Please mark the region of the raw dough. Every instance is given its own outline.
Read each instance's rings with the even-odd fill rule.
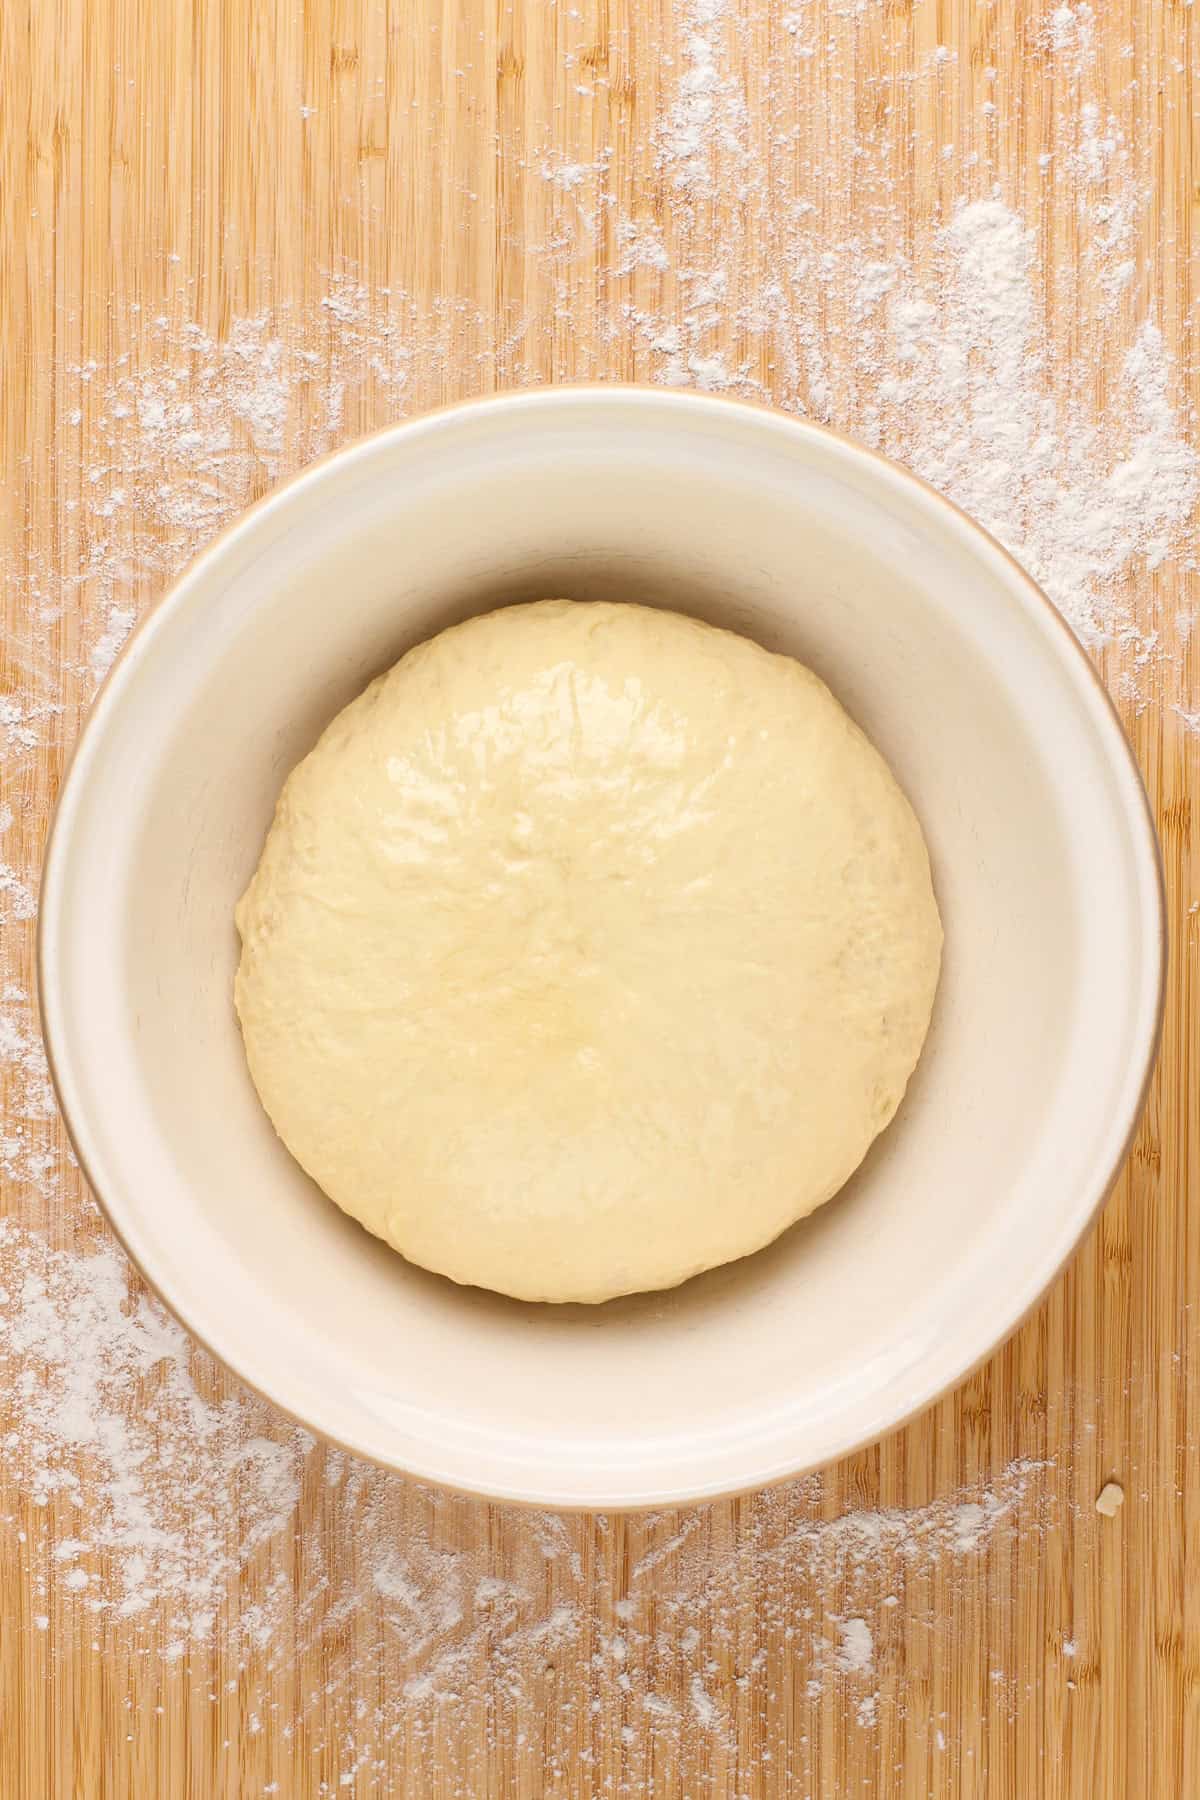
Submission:
[[[683,616],[633,606],[546,601],[478,617],[413,650],[336,718],[285,785],[257,872],[236,912],[244,945],[235,992],[251,1071],[266,1110],[291,1153],[340,1206],[414,1262],[452,1278],[528,1299],[591,1301],[670,1285],[761,1247],[840,1189],[895,1112],[926,1035],[938,975],[942,936],[921,829],[885,763],[816,677],[796,662]]]

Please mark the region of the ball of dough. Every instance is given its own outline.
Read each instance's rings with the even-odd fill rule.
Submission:
[[[642,606],[544,601],[477,617],[414,649],[340,714],[286,782],[258,869],[236,912],[243,943],[235,995],[253,1080],[283,1143],[336,1203],[416,1264],[526,1300],[589,1301],[667,1286],[758,1249],[837,1192],[895,1113],[927,1032],[940,963],[941,931],[921,829],[884,761],[812,672],[735,634]]]

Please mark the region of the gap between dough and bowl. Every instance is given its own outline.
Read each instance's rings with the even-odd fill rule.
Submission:
[[[546,1505],[663,1505],[783,1478],[873,1439],[963,1375],[1015,1325],[1072,1249],[1112,1179],[1136,1119],[1156,1040],[1163,967],[1158,857],[1136,768],[1098,679],[1044,597],[984,533],[900,469],[815,427],[734,403],[641,390],[595,389],[502,398],[412,422],[342,452],[272,494],[192,565],[136,637],[99,698],[65,785],[47,861],[40,949],[46,1037],[65,1115],[92,1184],[135,1260],[198,1337],[286,1410],[358,1453],[457,1486]],[[899,1115],[838,1198],[763,1252],[671,1290],[591,1307],[521,1304],[423,1274],[347,1219],[304,1176],[276,1138],[251,1084],[230,999],[238,953],[232,910],[251,879],[283,781],[345,704],[408,649],[463,618],[556,593],[584,602],[633,599],[729,628],[811,667],[878,747],[925,828],[946,941],[931,1030]]]

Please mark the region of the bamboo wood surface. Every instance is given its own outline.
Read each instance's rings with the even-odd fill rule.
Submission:
[[[367,1719],[412,1670],[379,1616],[360,1618],[262,1663],[194,1643],[178,1662],[148,1654],[134,1624],[54,1593],[47,1630],[34,1629],[33,1571],[70,1520],[9,1483],[0,1499],[0,1800],[113,1796],[223,1800],[263,1794],[767,1796],[1163,1800],[1200,1798],[1200,1430],[1196,1425],[1200,1076],[1197,1030],[1200,864],[1192,833],[1200,738],[1187,724],[1200,652],[1181,627],[1188,576],[1178,559],[1130,574],[1127,595],[1143,637],[1154,630],[1181,706],[1147,693],[1131,648],[1109,647],[1104,665],[1144,769],[1163,841],[1172,943],[1163,1059],[1128,1167],[1077,1258],[1012,1343],[922,1419],[829,1473],[794,1505],[797,1519],[863,1507],[919,1507],[1027,1457],[1040,1528],[915,1576],[878,1644],[878,1724],[857,1730],[837,1685],[817,1688],[751,1573],[730,1631],[699,1646],[697,1668],[728,1729],[658,1736],[633,1701],[655,1681],[653,1645],[630,1652],[627,1684],[590,1711],[594,1661],[628,1570],[671,1533],[670,1519],[572,1524],[593,1629],[539,1674],[525,1738],[495,1727],[495,1673],[482,1650],[458,1675],[467,1702],[446,1725],[369,1736]],[[194,321],[217,341],[240,319],[288,316],[311,359],[311,392],[274,463],[246,449],[236,498],[247,501],[317,450],[397,415],[515,382],[651,378],[662,366],[637,317],[683,318],[689,302],[675,272],[733,243],[734,282],[765,273],[747,200],[731,186],[673,193],[653,145],[701,12],[658,0],[5,0],[0,10],[0,318],[6,579],[2,694],[22,696],[35,678],[54,727],[6,769],[9,862],[32,873],[64,758],[91,691],[87,661],[113,599],[99,574],[77,418],[95,426],[95,369],[136,368],[151,333]],[[732,46],[756,148],[832,242],[882,229],[881,256],[903,245],[918,267],[955,200],[997,191],[1032,223],[1047,270],[1045,332],[1103,407],[1118,370],[1087,359],[1097,315],[1079,209],[1045,174],[1066,127],[1068,73],[1046,51],[1050,13],[1023,0],[744,0]],[[1098,115],[1129,147],[1142,192],[1132,279],[1117,305],[1159,318],[1182,392],[1196,364],[1193,236],[1200,203],[1194,104],[1200,25],[1190,0],[1106,0],[1089,14]],[[522,1516],[464,1501],[432,1524],[428,1498],[413,1487],[397,1499],[395,1527],[483,1548],[504,1567]],[[731,299],[712,326],[712,346],[770,398],[805,405],[804,377],[777,365]],[[118,504],[106,529],[129,540],[132,604],[145,611],[161,586],[175,526]],[[381,328],[340,336],[336,293],[354,290],[397,320],[422,318],[424,351],[381,371]],[[14,1186],[6,1209],[69,1246],[103,1235],[73,1175],[65,1202]],[[350,1566],[356,1550],[314,1472],[301,1502],[327,1567]],[[709,1508],[695,1530],[733,1555],[751,1512],[748,1500]],[[32,989],[32,926],[9,918],[5,975]],[[623,260],[615,219],[655,226],[665,255]],[[290,1556],[280,1546],[252,1562],[231,1605],[247,1606]],[[780,34],[802,28],[816,48],[778,82]],[[71,577],[69,605],[41,610],[35,569]],[[1094,1495],[1113,1476],[1127,1497],[1115,1520],[1096,1515]],[[837,1610],[799,1574],[787,1605]],[[830,291],[827,332],[843,330],[845,297]],[[825,407],[835,423],[851,414],[837,390]]]

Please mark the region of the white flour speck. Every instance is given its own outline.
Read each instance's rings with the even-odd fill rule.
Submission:
[[[98,683],[107,674],[133,627],[136,615],[132,607],[109,606],[105,619],[103,633],[89,651],[89,662],[92,675]]]
[[[718,1708],[705,1687],[700,1673],[692,1674],[689,1690],[689,1698],[692,1711],[701,1726],[710,1730],[717,1725],[719,1718]]]
[[[839,1628],[841,1642],[835,1659],[838,1668],[847,1673],[866,1673],[872,1668],[874,1654],[874,1641],[870,1628],[863,1618],[851,1618],[840,1623]]]

